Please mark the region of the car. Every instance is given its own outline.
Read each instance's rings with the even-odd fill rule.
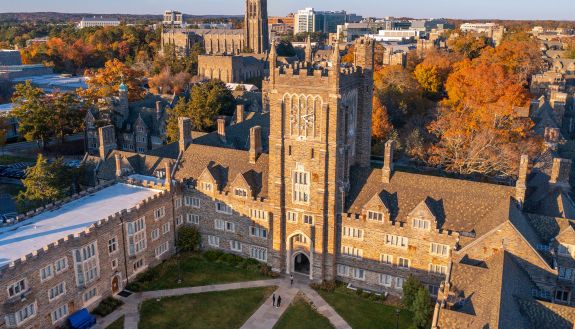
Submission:
[[[10,213],[0,214],[0,219],[2,223],[12,223],[16,220],[17,214],[13,212],[8,212]]]

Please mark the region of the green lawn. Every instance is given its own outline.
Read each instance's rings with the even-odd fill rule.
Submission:
[[[392,329],[396,329],[396,308],[391,306],[380,303],[358,296],[352,291],[343,286],[339,286],[332,292],[318,290],[318,292],[324,299],[327,303],[331,305],[338,314],[347,321],[350,326],[355,329],[367,329],[371,328]],[[404,329],[410,327],[413,314],[407,310],[402,310],[399,319],[399,328]]]
[[[261,273],[259,268],[260,264],[253,260],[244,260],[233,262],[217,260],[209,260],[202,254],[191,254],[181,254],[181,263],[178,268],[177,256],[172,257],[162,264],[148,271],[139,277],[135,283],[131,283],[127,288],[133,291],[147,291],[216,284],[265,279],[271,278]],[[182,284],[177,283],[180,271],[181,272]],[[237,256],[234,258],[229,255],[224,258],[242,259]]]
[[[145,301],[140,307],[140,329],[175,329],[210,328],[225,329],[240,328],[274,291],[277,287],[265,287],[259,288],[243,289],[187,295],[183,296],[165,298],[158,301],[154,299]]]
[[[121,317],[106,328],[107,329],[124,329],[124,316]]]
[[[306,300],[297,296],[279,320],[274,327],[274,329],[289,329],[293,328],[304,329],[321,329],[334,328],[327,318],[318,313],[311,306]]]

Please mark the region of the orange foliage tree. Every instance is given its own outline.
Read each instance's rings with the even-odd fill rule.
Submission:
[[[431,98],[436,98],[444,92],[444,87],[448,77],[452,70],[453,64],[461,58],[455,54],[433,49],[425,52],[425,56],[422,62],[415,67],[414,74],[416,79],[423,89],[427,96]]]
[[[386,107],[382,104],[378,97],[373,97],[372,125],[372,138],[379,142],[385,141],[388,137],[393,128],[390,122]]]
[[[84,90],[78,90],[79,94],[86,99],[94,103],[99,99],[117,95],[119,87],[122,82],[128,87],[128,97],[130,101],[136,101],[141,99],[145,96],[146,92],[142,85],[143,72],[133,69],[116,59],[106,62],[104,67],[95,71],[89,70],[85,72],[87,79],[88,88]]]

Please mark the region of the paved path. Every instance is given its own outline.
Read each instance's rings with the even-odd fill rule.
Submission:
[[[292,302],[295,297],[300,291],[304,293],[320,314],[326,317],[336,329],[352,329],[345,320],[338,315],[332,307],[323,300],[323,299],[316,291],[309,287],[309,282],[307,279],[297,278],[291,286],[289,278],[281,279],[263,280],[204,286],[172,289],[135,293],[127,297],[119,297],[125,304],[105,318],[98,319],[98,324],[93,328],[100,329],[104,329],[122,316],[125,316],[124,321],[124,329],[137,329],[139,321],[139,308],[141,303],[146,300],[151,299],[219,291],[272,286],[278,286],[278,288],[274,293],[276,297],[282,296],[281,308],[276,308],[272,306],[272,295],[268,298],[244,324],[240,329],[272,329],[282,315]]]

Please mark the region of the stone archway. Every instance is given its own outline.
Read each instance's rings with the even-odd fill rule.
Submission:
[[[302,274],[308,275],[310,274],[311,266],[310,261],[308,257],[305,253],[301,252],[299,252],[294,254],[293,259],[293,271]]]

